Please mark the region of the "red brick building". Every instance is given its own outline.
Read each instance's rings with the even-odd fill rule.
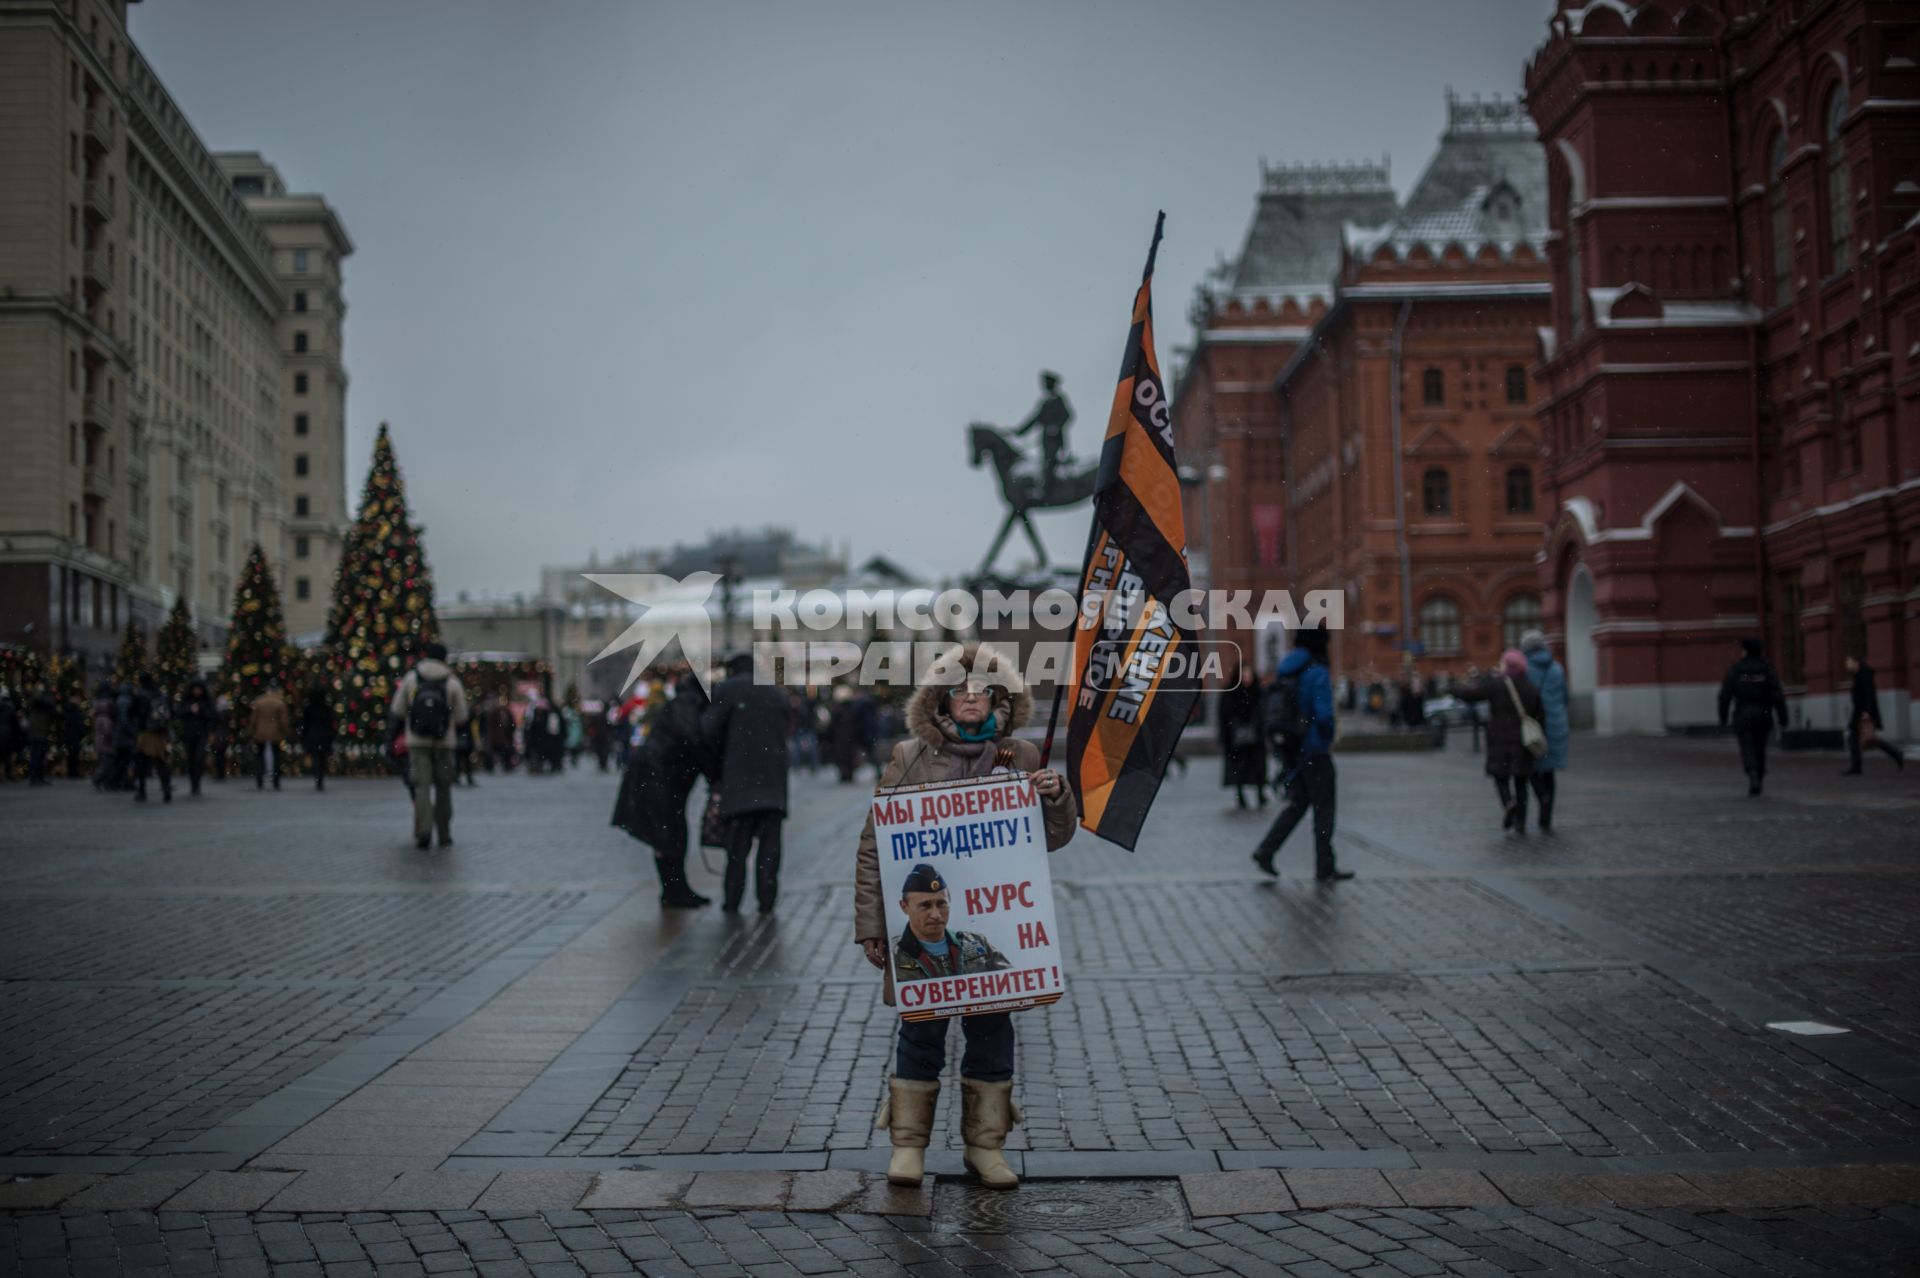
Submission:
[[[1451,97],[1439,147],[1398,215],[1370,229],[1349,226],[1337,272],[1335,298],[1268,388],[1280,411],[1282,462],[1287,488],[1285,581],[1297,591],[1336,589],[1346,594],[1346,627],[1330,654],[1335,669],[1356,678],[1396,674],[1409,659],[1431,674],[1489,666],[1542,616],[1535,560],[1544,529],[1535,496],[1540,443],[1533,424],[1530,369],[1551,302],[1546,260],[1546,170],[1532,121],[1518,99],[1466,100]]]
[[[1835,727],[1842,720],[1844,654],[1856,651],[1877,668],[1888,733],[1913,735],[1912,693],[1920,686],[1920,289],[1915,239],[1920,200],[1920,22],[1914,5],[1881,0],[1563,0],[1524,80],[1548,159],[1554,313],[1541,338],[1539,425],[1547,453],[1540,497],[1553,522],[1538,571],[1550,628],[1564,643],[1575,703],[1603,731],[1651,731],[1714,720],[1714,696],[1737,637],[1763,632],[1803,723]]]
[[[1330,307],[1345,224],[1378,225],[1397,211],[1384,162],[1266,167],[1255,215],[1238,258],[1219,267],[1196,298],[1192,315],[1198,339],[1175,378],[1173,413],[1195,582],[1198,587],[1257,591],[1284,585],[1286,495],[1279,408],[1272,380]]]

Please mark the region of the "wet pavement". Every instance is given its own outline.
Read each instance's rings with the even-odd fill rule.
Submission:
[[[1018,1093],[1028,1119],[1008,1145],[1029,1186],[987,1201],[958,1174],[957,1116],[943,1098],[926,1190],[885,1189],[885,1136],[870,1125],[884,1083],[892,1016],[850,937],[852,848],[868,787],[796,775],[780,910],[772,916],[660,915],[646,850],[607,826],[613,776],[489,777],[457,796],[453,849],[416,851],[398,782],[337,781],[328,792],[209,784],[205,798],[142,806],[77,785],[0,792],[0,1272],[345,1272],[950,1273],[1880,1273],[1920,1267],[1920,839],[1920,772],[1840,779],[1838,755],[1779,756],[1765,798],[1749,800],[1728,742],[1576,739],[1552,834],[1504,835],[1492,790],[1461,741],[1446,753],[1342,755],[1340,855],[1355,881],[1316,885],[1304,829],[1268,881],[1246,859],[1272,809],[1239,813],[1209,758],[1171,776],[1134,855],[1082,835],[1052,859],[1069,989],[1062,1003],[1019,1015]],[[1848,1031],[1808,1038],[1767,1027],[1805,1020]],[[712,893],[717,852],[694,883]]]

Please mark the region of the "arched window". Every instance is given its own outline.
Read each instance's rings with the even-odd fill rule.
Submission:
[[[1828,94],[1825,122],[1826,152],[1826,179],[1829,220],[1830,271],[1837,272],[1851,265],[1851,223],[1848,194],[1849,178],[1847,158],[1839,132],[1848,106],[1845,88],[1837,83]]]
[[[1790,299],[1793,293],[1792,267],[1787,194],[1784,167],[1786,155],[1786,141],[1784,129],[1775,133],[1769,159],[1769,194],[1772,259],[1772,300],[1777,305]]]
[[[1505,480],[1506,512],[1510,515],[1531,515],[1534,511],[1533,479],[1530,466],[1514,466],[1507,470]]]
[[[1445,388],[1443,371],[1437,368],[1427,368],[1422,374],[1423,403],[1432,407],[1445,404]]]
[[[1461,641],[1460,607],[1451,599],[1444,596],[1433,596],[1423,603],[1419,613],[1420,638],[1428,656],[1456,654],[1460,649]]]
[[[1424,471],[1422,482],[1422,506],[1424,514],[1431,516],[1444,516],[1451,513],[1451,494],[1450,475],[1445,469],[1436,467]]]
[[[1502,614],[1503,648],[1519,648],[1521,637],[1525,632],[1540,628],[1541,616],[1541,606],[1539,596],[1529,593],[1522,593],[1511,597],[1504,606]]]
[[[1506,368],[1505,377],[1506,401],[1509,405],[1524,405],[1527,401],[1527,377],[1525,368],[1520,365],[1511,365]]]

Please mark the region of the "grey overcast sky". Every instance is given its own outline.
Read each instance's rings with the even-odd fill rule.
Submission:
[[[377,423],[388,420],[442,593],[534,591],[539,566],[773,522],[864,555],[887,550],[952,573],[977,563],[1001,515],[990,473],[966,468],[967,422],[1017,423],[1037,399],[1036,370],[1057,369],[1077,415],[1069,443],[1082,458],[1096,454],[1155,209],[1168,213],[1154,295],[1163,369],[1171,371],[1193,288],[1220,253],[1236,253],[1255,205],[1259,163],[1388,156],[1402,196],[1430,156],[1444,121],[1444,91],[1515,93],[1553,0],[1280,0],[1191,3],[495,3],[472,0],[147,0],[131,7],[133,36],[210,148],[263,151],[294,190],[324,193],[356,242],[346,266],[350,501],[357,501]],[[1087,526],[1085,508],[1041,521],[1055,559],[1071,561]]]

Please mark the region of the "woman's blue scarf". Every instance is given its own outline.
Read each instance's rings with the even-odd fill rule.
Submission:
[[[991,714],[975,729],[971,729],[955,720],[954,726],[956,733],[963,741],[978,742],[992,739],[997,734],[997,715]]]

